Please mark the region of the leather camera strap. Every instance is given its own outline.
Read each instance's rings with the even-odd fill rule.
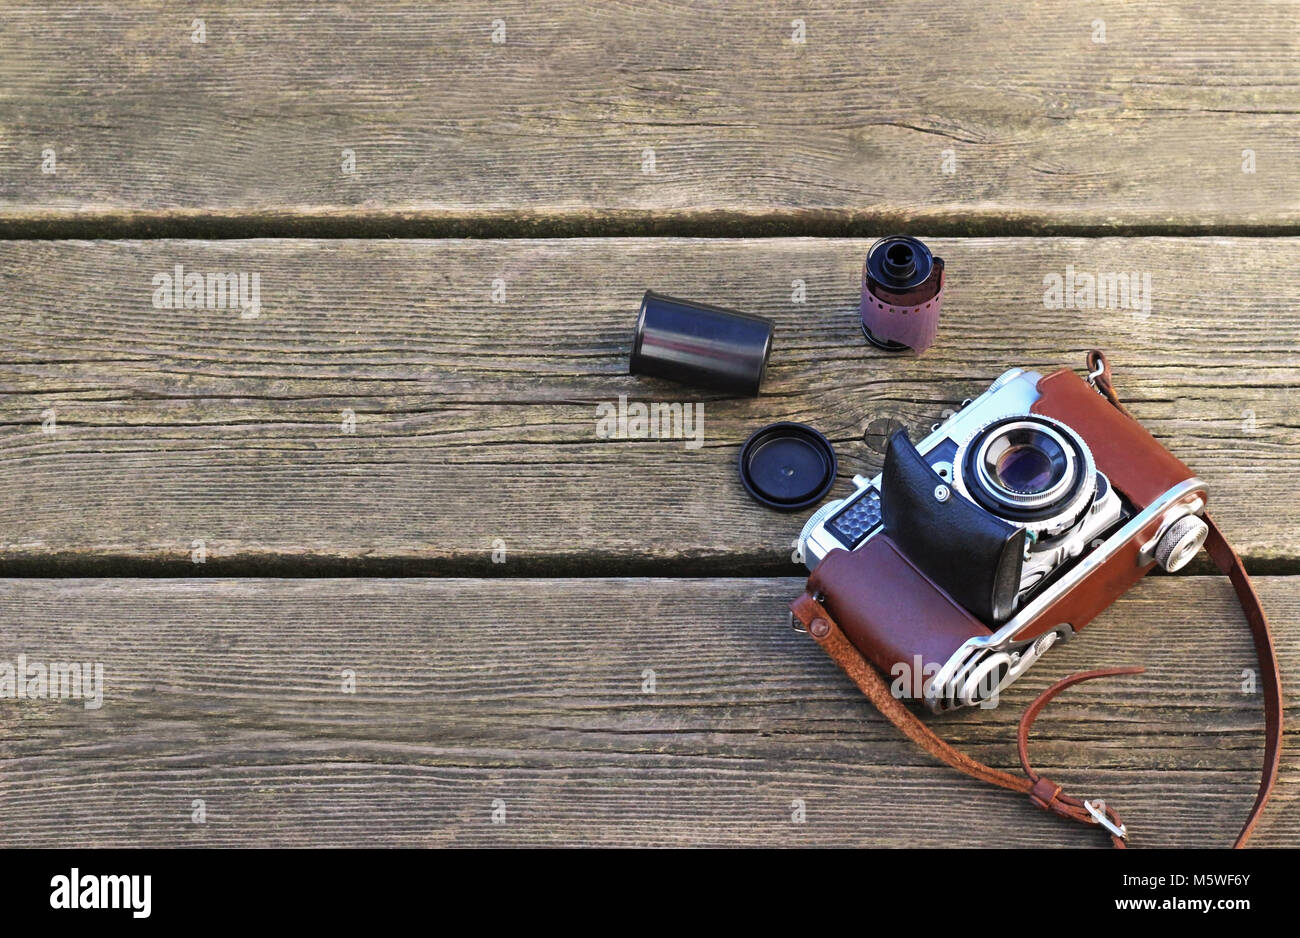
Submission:
[[[1072,685],[1100,677],[1143,672],[1139,666],[1078,672],[1051,685],[1026,709],[1018,724],[1018,752],[1024,776],[1016,775],[988,766],[954,749],[917,717],[891,692],[883,677],[846,637],[824,606],[807,592],[790,607],[796,618],[886,718],[919,746],[942,761],[976,779],[1027,795],[1036,806],[1066,818],[1107,829],[1114,846],[1124,848],[1127,831],[1113,809],[1099,801],[1084,801],[1063,794],[1061,787],[1033,770],[1028,759],[1028,738],[1033,722],[1049,701]],[[1250,627],[1261,672],[1265,712],[1265,747],[1262,777],[1252,809],[1233,846],[1244,847],[1254,829],[1276,781],[1280,763],[1283,717],[1280,672],[1265,614],[1243,564],[1211,517],[1203,516],[1210,530],[1204,546],[1215,565],[1229,578]],[[1132,417],[1119,401],[1111,383],[1109,366],[1100,352],[1089,352],[1090,377],[1098,391],[1125,414]]]

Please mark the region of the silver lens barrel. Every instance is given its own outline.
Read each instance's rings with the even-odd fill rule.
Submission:
[[[1021,420],[1001,425],[984,437],[974,457],[974,465],[982,488],[996,500],[1012,508],[1036,509],[1053,504],[1074,486],[1078,469],[1072,448],[1053,428],[1037,421]]]
[[[1078,433],[1053,418],[1030,413],[1001,418],[979,428],[960,444],[953,460],[953,481],[959,492],[985,509],[1040,536],[1052,536],[1072,526],[1091,505],[1097,492],[1096,469],[1092,453]]]

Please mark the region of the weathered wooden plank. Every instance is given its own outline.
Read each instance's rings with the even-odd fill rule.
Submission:
[[[0,842],[6,845],[683,844],[1041,845],[1102,846],[1104,841],[934,763],[882,719],[810,640],[789,630],[783,605],[802,587],[799,579],[354,579],[0,580],[0,661],[98,661],[104,668],[103,706],[89,711],[74,700],[0,700]],[[1251,804],[1262,744],[1260,698],[1243,692],[1243,671],[1255,666],[1248,635],[1226,582],[1209,576],[1149,579],[1005,695],[1002,707],[937,718],[943,734],[980,759],[1015,768],[1014,724],[1025,704],[1051,681],[1082,667],[1145,663],[1145,675],[1080,685],[1055,702],[1037,724],[1032,748],[1035,765],[1078,795],[1106,798],[1122,812],[1140,846],[1222,846]],[[1260,578],[1258,585],[1275,627],[1283,670],[1300,669],[1300,579]],[[1257,832],[1258,845],[1297,845],[1296,741],[1291,742],[1274,802]],[[495,798],[505,803],[506,824],[490,823]],[[790,819],[796,799],[806,804],[806,824]],[[355,673],[355,693],[343,692],[344,669]],[[195,800],[203,800],[206,824],[192,821]]]
[[[1300,245],[1291,239],[938,239],[952,275],[939,343],[924,356],[891,357],[865,347],[855,314],[860,264],[869,242],[858,240],[262,241],[8,242],[0,248],[0,558],[8,571],[194,572],[192,546],[203,540],[210,572],[682,572],[789,572],[789,546],[803,519],[761,509],[743,494],[734,465],[740,443],[757,427],[779,418],[809,422],[836,441],[843,495],[854,472],[876,472],[888,421],[899,421],[917,435],[1010,366],[1079,367],[1090,345],[1110,350],[1121,390],[1147,425],[1211,483],[1217,515],[1256,570],[1287,571],[1300,550],[1300,461],[1296,460],[1300,371]],[[647,287],[758,312],[778,322],[763,396],[738,400],[625,373],[640,292]],[[257,273],[261,284],[260,316],[244,319],[238,309],[162,309],[152,306],[152,279],[177,264],[191,271]],[[1151,310],[1045,308],[1044,278],[1079,271],[1130,271],[1151,276]],[[703,442],[601,438],[598,407],[631,400],[702,405]],[[493,547],[504,547],[505,567],[493,563]]]
[[[8,233],[280,232],[493,233],[529,226],[550,232],[689,231],[866,233],[883,224],[987,235],[1042,230],[1211,230],[1263,233],[1295,227],[1300,211],[1293,182],[1300,167],[1300,127],[1293,90],[1298,31],[1292,4],[1250,0],[1224,7],[1185,0],[1141,4],[1047,0],[1012,4],[827,1],[795,10],[779,3],[553,3],[403,2],[332,4],[271,0],[182,11],[159,0],[79,4],[74,15],[46,5],[6,4],[0,43],[0,223]]]

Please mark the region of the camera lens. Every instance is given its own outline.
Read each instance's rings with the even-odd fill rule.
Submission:
[[[1025,419],[990,428],[977,449],[975,457],[978,481],[995,500],[1009,507],[1030,509],[1043,507],[1050,504],[1071,487],[1075,476],[1073,451],[1055,430],[1044,424]]]
[[[1096,486],[1091,483],[1095,474],[1087,448],[1074,432],[1063,425],[1039,415],[1025,414],[998,420],[980,430],[960,447],[953,466],[960,471],[960,488],[982,506],[1000,516],[1019,522],[1049,522],[1062,514],[1074,515],[1085,506]]]
[[[1068,452],[1059,440],[1036,428],[1020,426],[1009,428],[990,439],[983,452],[984,473],[997,485],[1009,494],[1024,496],[1038,496],[1048,492],[1063,481],[1072,464]]]
[[[1049,485],[1052,477],[1053,467],[1051,458],[1041,450],[1028,445],[1019,445],[1008,448],[998,460],[995,470],[997,480],[1006,488],[1015,491],[1030,494],[1040,492]]]

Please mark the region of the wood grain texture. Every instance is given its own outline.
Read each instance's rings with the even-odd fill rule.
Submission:
[[[790,546],[805,517],[768,512],[743,494],[734,464],[747,434],[773,420],[802,420],[829,434],[840,456],[839,496],[850,491],[852,474],[879,470],[886,429],[896,421],[918,436],[1011,365],[1080,368],[1089,346],[1109,351],[1121,393],[1150,430],[1209,481],[1215,513],[1255,571],[1290,572],[1299,553],[1300,247],[1291,239],[936,239],[952,273],[938,343],[927,355],[892,357],[866,347],[856,315],[859,268],[869,242],[857,240],[276,241],[7,242],[0,248],[0,562],[8,572],[339,573],[791,573]],[[733,400],[625,372],[640,293],[647,287],[771,316],[778,327],[762,396]],[[262,285],[260,318],[241,319],[238,309],[155,309],[150,280],[178,263],[191,271],[258,272]],[[1044,276],[1079,270],[1150,273],[1152,310],[1045,309]],[[633,401],[702,403],[704,441],[600,438],[597,409],[622,395]],[[206,542],[207,567],[189,563],[194,540]],[[355,434],[342,433],[345,410],[356,414]],[[805,283],[805,303],[792,302],[794,281]],[[507,563],[491,562],[500,540]]]
[[[1105,846],[1105,839],[1034,810],[1023,798],[978,784],[930,760],[880,717],[812,641],[788,628],[784,604],[803,587],[799,579],[360,580],[9,580],[0,582],[0,661],[101,661],[105,672],[104,704],[96,711],[69,700],[0,700],[0,843],[7,845],[658,845]],[[1259,696],[1243,693],[1243,671],[1256,667],[1247,632],[1227,583],[1218,577],[1149,578],[1069,644],[1051,653],[994,708],[936,718],[941,733],[970,754],[1003,768],[1015,768],[1014,724],[1022,709],[1047,683],[1079,668],[1144,663],[1144,675],[1080,685],[1052,704],[1036,725],[1031,751],[1036,767],[1080,796],[1105,798],[1122,813],[1140,846],[1224,846],[1249,809],[1263,748]],[[1257,584],[1273,621],[1284,673],[1300,669],[1300,579],[1263,577]],[[1279,787],[1255,837],[1260,847],[1300,843],[1294,728]],[[490,823],[493,799],[506,802],[506,824]],[[193,800],[205,801],[206,824],[190,821]],[[806,802],[807,823],[790,820],[795,799]],[[356,692],[342,692],[342,670],[355,671]]]
[[[1279,233],[1299,220],[1300,126],[1294,68],[1300,37],[1293,3],[1251,0],[1223,7],[1190,0],[1135,4],[1046,0],[993,6],[980,2],[910,2],[722,3],[446,2],[330,3],[266,0],[182,10],[159,0],[81,3],[74,9],[5,2],[0,57],[0,226],[9,233],[60,234],[73,221],[90,233],[220,232],[499,233],[728,232],[868,233],[885,224],[964,234],[1097,231]],[[40,170],[45,149],[56,151],[57,172]],[[356,172],[343,173],[344,149],[355,153]],[[204,20],[204,43],[194,42],[196,16]],[[1254,172],[1243,172],[1247,149],[1255,154]]]

